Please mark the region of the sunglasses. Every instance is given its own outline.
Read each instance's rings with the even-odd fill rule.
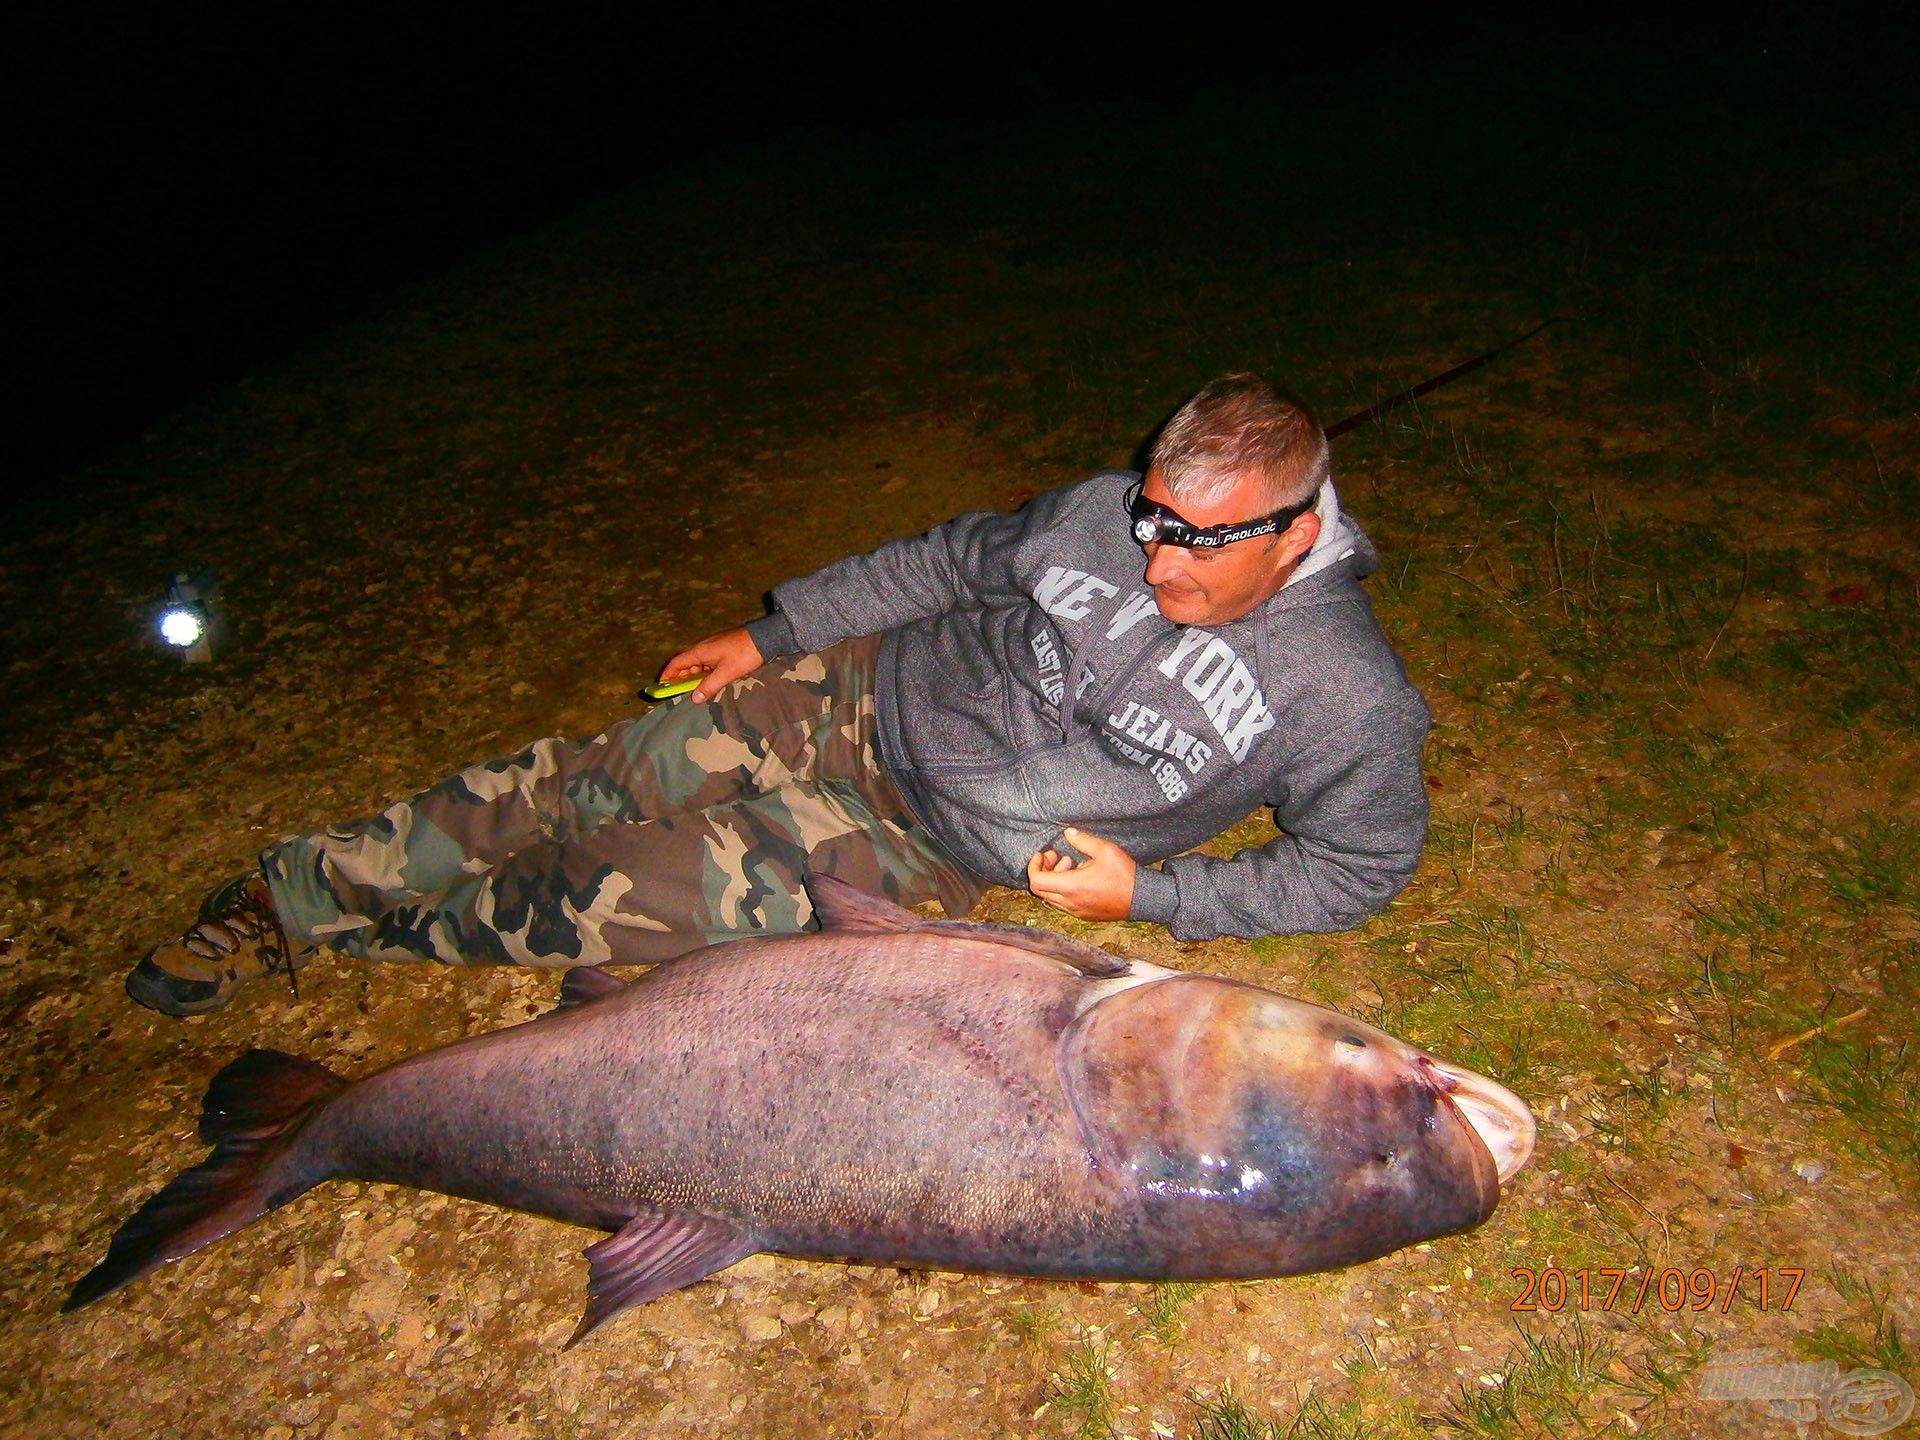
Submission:
[[[1142,494],[1144,477],[1130,485],[1126,499],[1133,539],[1142,546],[1158,543],[1193,549],[1214,549],[1243,540],[1278,533],[1316,505],[1319,491],[1301,501],[1252,520],[1203,527],[1195,525],[1169,508],[1147,499]]]

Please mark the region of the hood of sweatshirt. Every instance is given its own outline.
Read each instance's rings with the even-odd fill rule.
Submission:
[[[1365,536],[1349,522],[1339,504],[1333,480],[1329,478],[1322,486],[1314,511],[1320,522],[1319,533],[1314,543],[1285,583],[1284,589],[1301,583],[1345,561],[1355,561],[1354,572],[1359,578],[1372,573],[1378,567],[1378,556]]]

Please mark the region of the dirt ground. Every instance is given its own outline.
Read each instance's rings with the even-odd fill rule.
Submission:
[[[1742,904],[1783,903],[1756,835],[1812,876],[1791,826],[1817,814],[1829,838],[1911,834],[1920,779],[1907,733],[1877,710],[1849,729],[1710,661],[1793,634],[1802,601],[1772,598],[1752,547],[1782,541],[1737,468],[1710,500],[1635,473],[1638,458],[1705,446],[1708,425],[1622,396],[1626,362],[1592,337],[1556,336],[1335,454],[1346,499],[1387,555],[1374,598],[1437,715],[1429,762],[1436,832],[1419,881],[1355,936],[1178,944],[1151,926],[1073,926],[1022,894],[991,892],[976,916],[1060,926],[1131,956],[1317,997],[1507,1078],[1538,1113],[1542,1148],[1485,1228],[1330,1276],[1198,1288],[1075,1285],[755,1259],[628,1315],[570,1351],[593,1234],[418,1192],[337,1182],[75,1317],[55,1312],[122,1218],[201,1149],[192,1128],[208,1077],[248,1045],[308,1054],[350,1075],[544,1010],[559,987],[549,974],[368,966],[333,956],[184,1024],[131,1005],[123,972],[268,839],[352,814],[544,733],[587,734],[633,707],[635,687],[684,639],[755,614],[769,584],[841,554],[1128,459],[1154,413],[1196,382],[1174,320],[1153,334],[1125,391],[1109,369],[1019,409],[1085,360],[1066,310],[1036,313],[1021,297],[1096,284],[1102,260],[990,214],[971,229],[878,166],[830,204],[802,152],[710,180],[669,176],[395,296],[281,365],[176,417],[96,473],[38,540],[0,549],[0,596],[25,627],[9,663],[0,939],[1,1428],[33,1436],[1250,1435],[1269,1419],[1300,1434],[1817,1434],[1825,1422],[1703,1394],[1701,1376],[1728,1356],[1882,1369],[1920,1329],[1919,1197],[1886,1126],[1846,1110],[1814,1055],[1896,1066],[1911,1028],[1912,891],[1879,891],[1784,924],[1715,931]],[[1567,615],[1571,591],[1527,592],[1468,501],[1477,465],[1521,449],[1592,505],[1607,535],[1713,519],[1736,538],[1685,675],[1648,678],[1645,724],[1616,744],[1534,631]],[[1798,595],[1884,597],[1875,576],[1920,573],[1912,531],[1840,511],[1793,521]],[[1330,412],[1381,374],[1438,370],[1527,303],[1491,281],[1408,340],[1357,343],[1321,375]],[[230,628],[212,666],[178,666],[146,633],[168,572],[206,563]],[[1700,804],[1650,760],[1695,745]],[[1879,465],[1912,467],[1914,429],[1875,429]],[[1614,1269],[1635,1298],[1555,1291]],[[1067,162],[1007,185],[1092,184]],[[1182,303],[1227,314],[1235,282]],[[1600,541],[1546,561],[1604,566]],[[1447,318],[1477,308],[1496,318],[1467,333]]]

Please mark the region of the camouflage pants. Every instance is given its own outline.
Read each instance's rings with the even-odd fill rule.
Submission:
[[[261,862],[289,937],[377,960],[433,960],[451,964],[513,963],[546,967],[653,962],[741,932],[792,932],[807,928],[813,911],[800,882],[805,869],[828,872],[908,905],[937,898],[951,914],[965,913],[979,896],[979,882],[947,856],[909,810],[878,761],[872,680],[879,641],[869,638],[764,666],[705,704],[672,700],[583,744],[547,738],[510,757],[478,765],[364,820],[287,840],[263,853]]]

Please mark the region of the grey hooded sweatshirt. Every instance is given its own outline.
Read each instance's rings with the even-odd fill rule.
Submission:
[[[776,587],[776,612],[748,626],[765,657],[820,649],[847,638],[883,631],[876,683],[881,758],[913,810],[955,860],[990,881],[1024,888],[1027,860],[1073,825],[1118,843],[1139,862],[1130,918],[1160,922],[1183,940],[1346,929],[1383,908],[1414,873],[1429,814],[1420,761],[1430,714],[1380,628],[1358,580],[1379,566],[1372,543],[1340,512],[1331,481],[1321,491],[1321,536],[1282,590],[1245,618],[1217,627],[1176,626],[1158,611],[1124,507],[1133,472],[1113,471],[1040,495],[1016,513],[976,512]],[[1266,803],[1284,834],[1227,859],[1184,853],[1238,822]]]

